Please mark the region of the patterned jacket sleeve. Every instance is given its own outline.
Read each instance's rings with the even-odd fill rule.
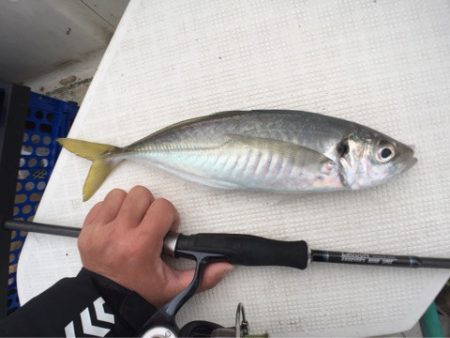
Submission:
[[[121,337],[134,335],[151,315],[156,311],[155,307],[146,301],[136,293],[119,285],[111,280],[84,269],[74,278],[66,278],[61,280],[44,292],[31,300],[26,304],[0,322],[0,336],[16,337],[21,336],[71,337],[94,336],[117,336]]]

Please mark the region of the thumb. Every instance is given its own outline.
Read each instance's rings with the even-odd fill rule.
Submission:
[[[215,286],[233,269],[233,265],[225,262],[220,262],[218,263],[213,263],[208,265],[205,270],[202,279],[200,286],[197,292],[200,292],[211,288]],[[190,269],[192,270],[176,271],[177,276],[175,280],[177,281],[176,290],[175,294],[179,292],[188,286],[192,280],[194,276],[195,269]]]
[[[221,262],[219,263],[214,263],[209,265],[205,270],[199,289],[200,292],[214,287],[230,272],[233,270],[233,265],[225,262]]]

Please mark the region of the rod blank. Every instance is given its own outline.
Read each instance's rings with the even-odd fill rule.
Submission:
[[[31,222],[19,221],[11,220],[7,220],[4,224],[4,228],[8,230],[24,231],[31,232],[69,237],[73,237],[75,238],[79,236],[81,229],[73,227],[69,227],[39,223]]]
[[[341,252],[337,251],[315,250],[310,250],[310,257],[312,262],[320,262],[346,264],[352,264],[378,266],[407,267],[410,268],[439,268],[450,269],[450,259],[444,258],[392,255],[363,253]],[[69,227],[22,221],[9,220],[4,223],[4,228],[8,230],[25,231],[46,234],[77,238],[79,236],[81,229],[73,227]],[[296,256],[296,252],[292,252],[292,256]]]
[[[450,269],[450,259],[425,257],[396,255],[378,254],[363,253],[317,250],[311,250],[311,261],[316,262],[337,263],[344,264],[368,265],[397,267],[420,268],[439,268]]]

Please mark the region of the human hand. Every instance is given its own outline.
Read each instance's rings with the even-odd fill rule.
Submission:
[[[178,214],[174,206],[168,201],[161,198],[155,199],[149,190],[141,186],[136,186],[128,194],[124,191],[117,189],[111,191],[102,202],[97,203],[86,216],[82,230],[78,239],[78,245],[83,265],[87,269],[110,279],[123,286],[136,292],[153,305],[159,307],[170,300],[190,283],[194,274],[194,270],[179,271],[169,266],[161,259],[164,238],[169,231],[176,231],[179,220]],[[199,290],[204,290],[213,287],[232,269],[232,265],[225,263],[214,263],[207,267]]]

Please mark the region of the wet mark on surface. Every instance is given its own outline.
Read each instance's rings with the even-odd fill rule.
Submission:
[[[59,83],[64,86],[68,85],[76,81],[77,77],[75,75],[71,75],[71,76],[66,77],[60,80]]]

